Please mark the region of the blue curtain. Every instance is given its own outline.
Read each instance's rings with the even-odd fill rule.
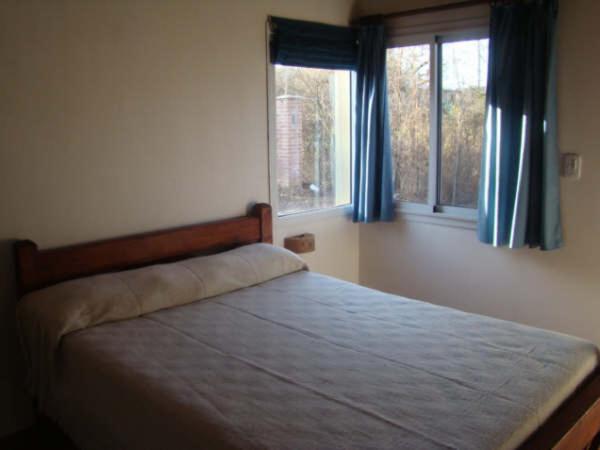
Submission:
[[[270,60],[274,64],[327,69],[341,69],[352,70],[356,69],[357,53],[357,37],[356,30],[352,28],[275,17],[271,17]]]
[[[359,30],[359,41],[356,83],[355,134],[355,156],[353,190],[353,222],[371,222],[381,220],[388,221],[394,218],[394,210],[390,133],[388,117],[386,73],[386,49],[383,25],[362,25]]]
[[[514,248],[525,246],[538,247],[544,250],[556,249],[562,245],[562,234],[560,218],[556,104],[555,49],[555,32],[557,5],[555,0],[523,0],[507,4],[500,2],[493,5],[491,14],[487,106],[479,195],[479,212],[478,235],[482,242]]]

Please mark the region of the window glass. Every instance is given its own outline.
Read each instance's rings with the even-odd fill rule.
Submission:
[[[428,181],[430,137],[430,44],[392,48],[387,51],[388,99],[396,197],[403,201],[426,203],[428,195]]]
[[[441,84],[441,150],[439,195],[441,204],[445,205],[476,208],[477,204],[481,154],[484,126],[488,55],[488,39],[480,39],[446,43],[441,44],[442,79]]]
[[[279,202],[278,214],[282,215],[309,210],[345,205],[350,203],[351,163],[351,153],[350,72],[342,70],[328,70],[275,65],[275,76],[277,179]]]

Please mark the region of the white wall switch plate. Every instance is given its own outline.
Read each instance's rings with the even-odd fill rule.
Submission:
[[[581,178],[581,173],[582,159],[580,155],[575,153],[561,153],[561,160],[560,175],[565,178],[577,180]]]

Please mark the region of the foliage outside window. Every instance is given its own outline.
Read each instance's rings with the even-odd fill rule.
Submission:
[[[350,204],[351,156],[350,71],[332,70],[275,65],[275,104],[276,166],[278,197],[278,214],[283,215],[310,210],[335,207]]]
[[[440,212],[446,207],[477,208],[478,186],[485,111],[485,102],[487,75],[488,39],[445,40],[438,37],[429,42],[391,48],[387,51],[388,95],[396,197],[402,202],[427,205],[434,212]]]

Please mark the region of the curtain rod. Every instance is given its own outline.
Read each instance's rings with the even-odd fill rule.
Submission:
[[[384,19],[422,14],[455,9],[479,5],[482,4],[490,4],[494,2],[494,0],[466,0],[457,2],[422,8],[415,9],[380,15],[371,15],[358,18],[358,23],[366,23],[375,22],[379,20]]]

